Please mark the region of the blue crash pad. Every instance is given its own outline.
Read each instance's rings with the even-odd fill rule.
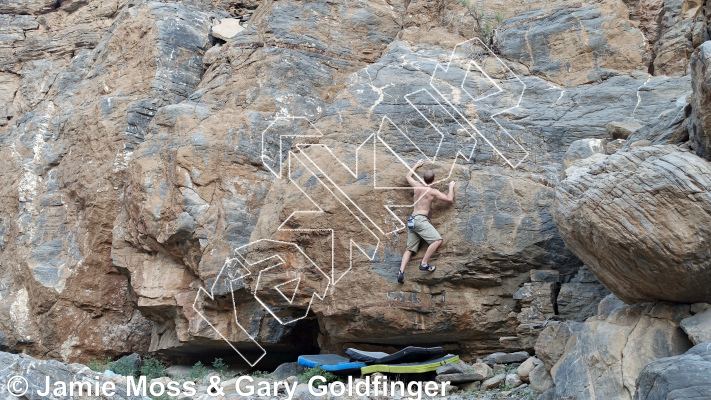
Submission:
[[[298,357],[298,364],[304,367],[311,368],[320,367],[329,372],[336,374],[360,374],[361,368],[366,366],[366,364],[359,362],[350,362],[347,358],[332,354],[321,354],[319,355],[304,355]]]

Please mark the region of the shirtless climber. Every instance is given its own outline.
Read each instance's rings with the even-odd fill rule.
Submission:
[[[430,186],[434,181],[435,175],[434,171],[428,170],[423,175],[424,185],[416,181],[413,177],[414,172],[424,164],[424,160],[420,160],[406,176],[408,183],[414,188],[414,193],[415,205],[413,214],[408,220],[408,229],[407,248],[403,255],[400,269],[397,279],[399,283],[404,283],[404,271],[412,255],[417,252],[421,240],[424,240],[429,245],[423,258],[419,270],[433,272],[437,267],[429,265],[429,259],[440,246],[442,243],[442,238],[433,226],[430,221],[431,206],[436,198],[448,203],[453,203],[454,199],[454,191],[455,181],[450,182],[448,194],[446,195],[435,189]]]

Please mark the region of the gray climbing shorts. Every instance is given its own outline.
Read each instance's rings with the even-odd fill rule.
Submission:
[[[442,239],[438,232],[431,223],[428,217],[421,215],[414,215],[414,227],[408,230],[407,246],[406,251],[417,252],[422,239],[428,244]]]

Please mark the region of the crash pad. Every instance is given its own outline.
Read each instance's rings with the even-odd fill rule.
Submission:
[[[449,355],[435,359],[418,363],[394,364],[377,364],[361,367],[361,374],[368,374],[376,372],[397,373],[421,373],[433,371],[444,364],[451,363],[459,363],[459,356],[450,355]]]
[[[391,354],[380,352],[370,352],[358,350],[350,347],[346,352],[350,359],[350,361],[363,362],[367,364],[388,364],[413,363],[426,361],[433,358],[442,356],[444,350],[440,347],[424,348],[420,347],[410,346]]]
[[[329,372],[336,374],[351,374],[360,373],[360,369],[366,366],[366,364],[361,362],[351,362],[346,358],[338,355],[330,354],[320,354],[318,355],[303,355],[298,357],[298,364],[304,367],[311,368],[320,367]]]

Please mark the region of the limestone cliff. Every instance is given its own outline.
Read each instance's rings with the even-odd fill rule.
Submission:
[[[340,352],[352,344],[384,349],[409,344],[437,344],[468,359],[501,349],[532,349],[541,322],[556,315],[581,321],[590,315],[580,298],[596,302],[607,293],[582,267],[584,261],[603,284],[614,286],[592,257],[583,257],[582,246],[561,237],[552,214],[567,148],[578,139],[608,139],[606,124],[629,120],[652,136],[662,129],[688,135],[687,127],[706,120],[688,116],[692,88],[687,68],[694,48],[706,39],[708,5],[697,1],[480,1],[468,8],[456,1],[229,1],[231,0],[5,2],[0,7],[0,166],[2,173],[0,221],[0,348],[72,361],[131,352],[159,351],[169,357],[194,358],[235,348],[254,358],[262,348],[279,356],[306,350]],[[409,267],[403,286],[394,281],[407,235],[402,223],[413,207],[404,176],[419,158],[429,158],[442,190],[450,179],[458,182],[454,206],[436,205],[432,221],[444,238],[431,275]],[[225,41],[213,36],[210,28],[225,18],[238,18],[245,30]],[[704,55],[695,54],[695,74],[702,75]],[[538,280],[531,271],[545,270],[555,278]]]

